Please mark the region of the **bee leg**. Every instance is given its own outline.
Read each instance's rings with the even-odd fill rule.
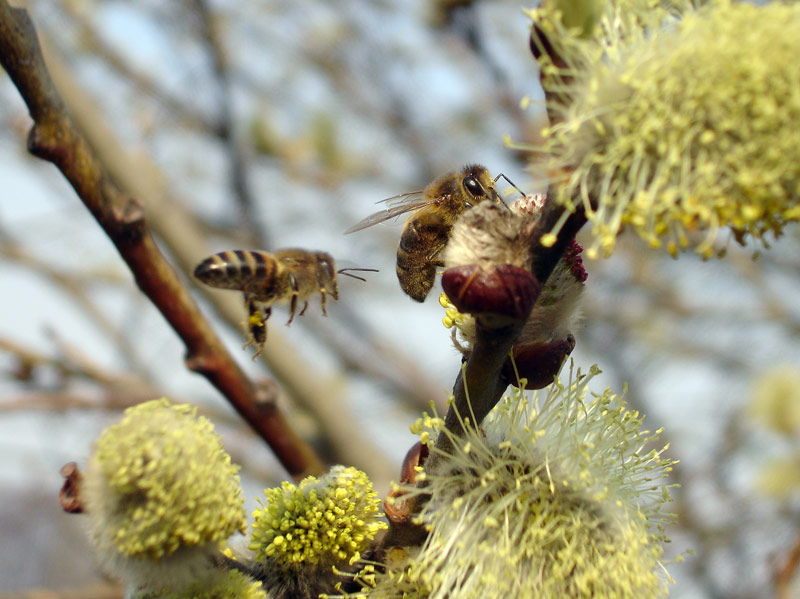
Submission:
[[[251,327],[250,333],[250,337],[245,347],[251,344],[256,348],[251,360],[255,361],[262,353],[267,336],[267,331],[266,326],[263,322],[262,324]]]
[[[324,288],[322,288],[321,290],[320,288],[321,300],[321,308],[323,316],[327,316],[326,307],[326,292]]]
[[[248,338],[243,348],[244,349],[251,345],[257,349],[251,359],[255,360],[262,352],[267,336],[267,329],[266,322],[269,318],[271,314],[271,307],[263,307],[251,299],[247,302],[249,314],[247,322],[248,334]]]
[[[298,291],[297,282],[293,274],[290,277],[290,283],[292,290],[292,294],[290,302],[290,317],[285,326],[289,326],[292,322],[294,318],[298,300]]]
[[[428,255],[427,260],[429,263],[435,266],[440,267],[444,266],[443,260],[439,257],[445,248],[446,246],[446,241],[436,246],[430,254]]]
[[[303,308],[299,314],[299,316],[303,316],[308,306],[308,302],[306,301],[304,304]]]
[[[297,294],[293,294],[290,301],[290,317],[285,326],[290,326],[294,318],[297,305]]]

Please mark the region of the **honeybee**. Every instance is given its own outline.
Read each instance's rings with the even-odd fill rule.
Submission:
[[[488,199],[505,206],[495,189],[495,182],[501,175],[493,179],[485,167],[473,164],[439,178],[420,191],[411,192],[383,200],[391,207],[373,214],[347,230],[346,235],[388,220],[408,212],[413,212],[405,222],[397,252],[396,272],[402,290],[414,300],[423,302],[432,288],[438,268],[443,266],[441,255],[448,241],[453,226],[464,211]]]
[[[353,268],[335,270],[333,258],[327,252],[290,248],[277,250],[273,253],[249,250],[229,250],[212,255],[201,262],[194,270],[194,276],[206,285],[217,288],[242,291],[248,311],[247,325],[249,337],[244,347],[254,345],[256,349],[253,360],[261,354],[267,336],[266,321],[270,318],[273,303],[289,303],[290,315],[287,326],[293,322],[299,301],[305,302],[299,316],[304,314],[308,306],[308,299],[316,292],[320,293],[322,314],[326,316],[326,296],[338,299],[337,274],[343,274],[364,281],[365,279],[347,272],[352,270],[378,272],[373,269]]]

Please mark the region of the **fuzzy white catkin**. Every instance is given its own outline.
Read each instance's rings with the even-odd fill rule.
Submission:
[[[463,214],[455,224],[444,254],[445,268],[476,264],[486,271],[505,263],[527,269],[531,263],[530,236],[545,202],[544,196],[537,194],[529,194],[515,201],[507,208],[486,200]],[[566,338],[574,329],[581,319],[580,300],[584,286],[582,281],[576,278],[568,261],[560,260],[544,285],[516,345],[524,345]],[[456,324],[459,338],[454,335],[454,344],[464,355],[469,353],[475,337],[475,319],[469,315],[461,315]]]

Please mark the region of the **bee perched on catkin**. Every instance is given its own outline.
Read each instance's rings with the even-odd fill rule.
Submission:
[[[364,271],[377,272],[373,269],[351,268],[336,270],[333,258],[326,252],[292,248],[276,250],[272,253],[262,251],[232,250],[217,253],[205,259],[195,268],[194,276],[206,285],[217,288],[242,291],[249,314],[247,322],[248,338],[245,348],[251,345],[257,347],[252,359],[261,355],[267,334],[266,321],[270,318],[273,303],[289,303],[290,316],[286,326],[292,324],[299,301],[304,303],[300,316],[304,314],[308,305],[308,300],[314,293],[319,292],[322,313],[327,317],[326,300],[327,294],[338,300],[337,274],[343,274],[364,281],[364,279],[346,271]]]
[[[382,201],[392,204],[390,208],[372,214],[346,231],[346,235],[411,212],[404,226],[397,252],[396,273],[402,290],[414,300],[423,302],[433,286],[438,269],[443,265],[441,257],[454,224],[464,212],[483,201],[489,200],[497,204],[503,203],[495,189],[495,183],[502,174],[492,178],[487,169],[480,165],[472,164],[454,172],[449,173],[431,183],[422,190],[403,194]]]
[[[447,297],[442,297],[442,305],[449,309],[444,324],[453,328],[453,344],[466,358],[470,355],[475,338],[476,316],[491,316],[519,320],[526,319],[523,329],[513,348],[513,361],[509,361],[504,369],[505,376],[513,385],[523,378],[527,389],[542,388],[550,383],[576,344],[571,332],[579,318],[579,302],[586,275],[580,255],[582,247],[573,241],[543,286],[529,273],[531,236],[545,201],[541,195],[530,195],[513,202],[508,209],[485,201],[463,216],[455,225],[444,256],[446,270],[441,281]]]

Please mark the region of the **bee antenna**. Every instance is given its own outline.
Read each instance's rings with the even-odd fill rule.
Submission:
[[[340,274],[366,282],[365,278],[355,275],[347,271],[370,272],[379,272],[379,269],[363,268],[344,268],[337,271],[337,274]]]
[[[521,196],[525,197],[525,195],[507,176],[502,173],[499,173],[493,180],[494,183],[496,183],[498,179],[502,177],[509,184],[521,194]]]

